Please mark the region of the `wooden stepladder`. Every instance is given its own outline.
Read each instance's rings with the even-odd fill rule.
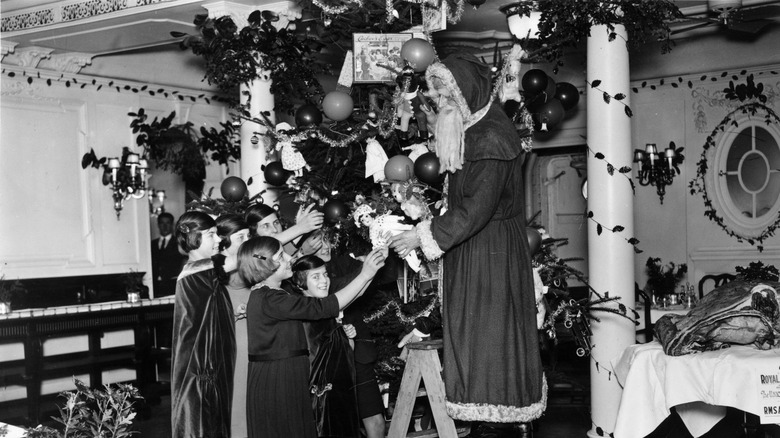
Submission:
[[[442,348],[442,339],[407,343],[408,355],[387,438],[417,437],[431,437],[454,438],[458,437],[460,432],[467,433],[468,429],[460,431],[456,428],[452,418],[446,413],[445,390],[441,375],[442,369],[437,350]],[[436,428],[407,434],[415,402],[419,392],[422,379],[430,405]]]

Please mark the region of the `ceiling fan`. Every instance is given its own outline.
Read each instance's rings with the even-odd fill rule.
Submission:
[[[780,18],[780,1],[769,1],[753,5],[743,5],[743,0],[707,0],[707,11],[702,14],[692,15],[686,17],[673,23],[671,35],[674,36],[711,26],[717,26],[732,31],[748,34],[755,34]]]

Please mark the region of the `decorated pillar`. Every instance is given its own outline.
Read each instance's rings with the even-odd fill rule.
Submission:
[[[634,241],[633,193],[630,183],[631,173],[623,173],[618,170],[632,164],[629,68],[626,32],[624,26],[616,24],[614,31],[618,36],[610,41],[608,28],[604,25],[592,26],[587,42],[587,80],[590,85],[587,91],[587,141],[589,149],[587,167],[588,195],[588,239],[589,283],[600,296],[620,297],[619,301],[610,303],[610,307],[618,308],[620,304],[634,308]],[[628,345],[635,343],[635,327],[633,322],[621,316],[599,311],[600,322],[591,322],[592,336],[591,367],[590,371],[592,428],[587,435],[591,437],[609,436],[614,428],[622,391],[612,371],[612,365]],[[591,301],[600,297],[591,291]],[[607,171],[610,163],[614,168],[614,172]]]
[[[249,120],[241,120],[240,133],[240,148],[241,152],[240,169],[240,176],[247,183],[250,197],[266,190],[267,186],[263,176],[262,168],[267,162],[264,137],[265,127]],[[229,14],[240,30],[247,25],[249,14],[255,10],[267,10],[277,13],[281,19],[273,24],[280,29],[287,26],[291,18],[298,16],[295,3],[286,1],[256,6],[247,5],[228,1],[220,1],[204,5],[212,19]],[[259,119],[262,112],[269,112],[271,121],[275,120],[274,108],[275,104],[271,88],[272,81],[268,72],[258,71],[258,78],[240,86],[240,103],[245,106],[248,104],[250,118]],[[274,192],[267,192],[263,194],[264,204],[273,205],[276,197]]]

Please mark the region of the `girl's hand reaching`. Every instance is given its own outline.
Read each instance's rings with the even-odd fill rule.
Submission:
[[[361,274],[370,278],[374,277],[379,269],[384,266],[388,253],[388,247],[382,247],[373,250],[367,255],[362,267]]]
[[[313,212],[312,210],[316,204],[311,204],[300,210],[296,217],[296,225],[300,226],[303,234],[320,229],[322,226],[324,218],[324,213],[314,210]]]

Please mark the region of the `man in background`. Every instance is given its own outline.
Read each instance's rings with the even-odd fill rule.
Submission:
[[[178,276],[181,271],[185,261],[185,256],[180,253],[172,233],[173,231],[174,217],[170,213],[164,212],[159,215],[157,221],[158,229],[160,236],[159,238],[152,240],[151,247],[153,284],[155,297],[159,297],[173,295],[175,291],[176,281]]]

